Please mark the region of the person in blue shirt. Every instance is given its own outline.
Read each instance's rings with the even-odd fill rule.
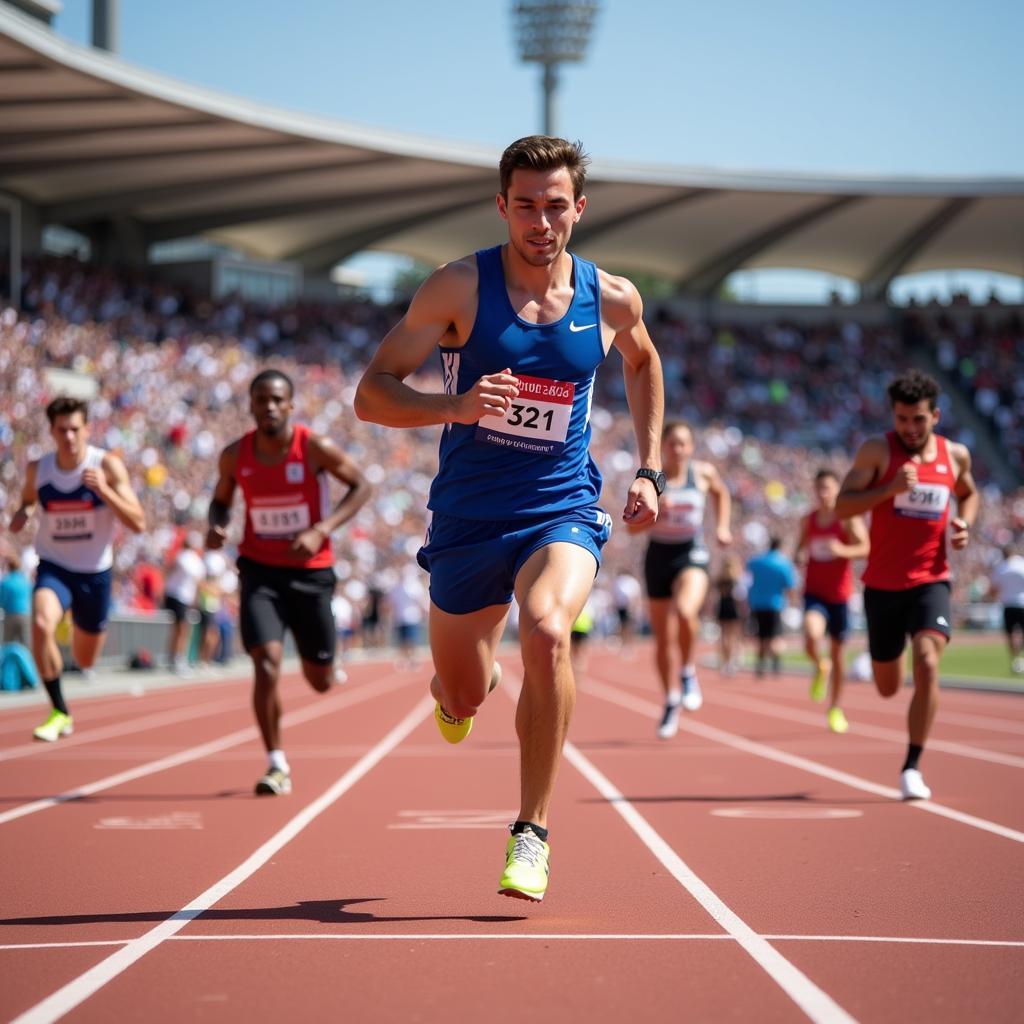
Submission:
[[[774,535],[770,540],[768,550],[748,561],[747,569],[750,579],[748,602],[755,623],[758,646],[756,673],[759,677],[764,675],[766,662],[770,661],[772,673],[777,673],[780,669],[778,638],[781,631],[781,614],[786,604],[786,593],[797,585],[797,577],[793,562],[780,550],[781,540]]]
[[[518,599],[523,680],[515,721],[520,745],[521,806],[508,843],[499,894],[534,901],[543,899],[548,879],[548,809],[575,698],[569,635],[590,593],[613,520],[599,505],[602,478],[589,452],[594,377],[612,347],[619,353],[637,440],[638,471],[625,496],[622,519],[627,526],[654,524],[664,483],[660,446],[664,396],[660,360],[643,323],[641,298],[635,286],[567,250],[573,228],[583,215],[586,156],[577,142],[532,135],[508,146],[500,161],[497,211],[509,229],[506,243],[457,259],[434,272],[413,297],[407,313],[382,342],[358,385],[354,406],[359,418],[392,427],[440,426],[439,468],[427,503],[433,517],[417,562],[430,574],[430,639],[436,673],[431,684],[437,726],[448,743],[462,742],[500,673],[494,659],[514,595]],[[439,351],[445,392],[428,394],[404,383],[435,350]]]
[[[4,553],[3,558],[6,572],[0,583],[0,608],[3,612],[3,643],[17,642],[27,647],[29,640],[32,583],[21,568],[21,559],[12,548]]]

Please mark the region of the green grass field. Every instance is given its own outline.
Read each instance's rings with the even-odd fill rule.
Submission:
[[[990,680],[1018,688],[1024,693],[1024,676],[1011,674],[1006,643],[1002,636],[984,637],[978,634],[955,633],[953,641],[944,653],[942,661],[942,678],[982,682]],[[789,667],[809,666],[806,656],[790,647],[784,656],[784,661]],[[866,643],[862,633],[854,636],[850,645],[850,662],[865,648]]]

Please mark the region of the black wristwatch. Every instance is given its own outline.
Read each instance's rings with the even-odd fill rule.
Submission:
[[[665,474],[662,471],[649,468],[641,468],[636,471],[636,479],[642,478],[650,480],[654,485],[657,495],[661,496],[666,487],[667,481]]]

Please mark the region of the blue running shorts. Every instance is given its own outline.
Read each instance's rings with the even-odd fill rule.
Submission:
[[[595,576],[601,562],[601,549],[610,537],[612,522],[611,515],[596,507],[541,517],[501,521],[472,520],[440,513],[433,514],[424,546],[417,553],[417,561],[430,575],[430,598],[437,607],[450,614],[466,614],[489,606],[511,603],[517,573],[536,550],[556,542],[568,542],[589,550],[595,559]]]
[[[69,570],[43,559],[38,565],[34,590],[47,589],[55,593],[64,611],[71,608],[74,625],[85,632],[97,634],[106,630],[111,601],[112,573],[110,569],[96,573],[86,573]]]

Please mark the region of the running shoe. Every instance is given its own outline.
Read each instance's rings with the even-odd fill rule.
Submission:
[[[924,782],[921,772],[916,769],[905,769],[900,776],[900,791],[904,800],[931,799],[931,790]]]
[[[827,714],[827,721],[829,729],[833,732],[839,734],[845,734],[849,729],[849,724],[841,708],[837,707],[831,707]]]
[[[662,739],[669,739],[675,736],[678,730],[678,723],[680,711],[680,703],[677,701],[666,703],[662,717],[657,730],[657,736]]]
[[[1015,657],[1012,661],[1011,666],[1012,672],[1016,674],[1024,674],[1024,657]]]
[[[258,781],[255,786],[255,795],[285,795],[291,792],[292,786],[289,773],[277,768],[270,768]]]
[[[443,738],[450,744],[456,744],[461,742],[470,734],[473,724],[473,717],[465,718],[457,718],[451,715],[437,702],[435,704],[434,717]],[[488,694],[494,690],[501,680],[502,674],[501,666],[495,662],[493,666],[488,690]]]
[[[703,698],[701,689],[696,675],[691,675],[682,677],[682,707],[686,710],[692,712],[699,710],[703,703]]]
[[[36,740],[48,742],[55,742],[61,737],[70,736],[73,731],[73,720],[71,716],[57,710],[53,709],[45,722],[34,730],[33,735]]]
[[[512,836],[507,843],[505,871],[499,883],[499,894],[515,898],[538,902],[543,899],[548,882],[549,870],[549,845],[538,837],[528,826],[521,832]]]
[[[810,697],[812,701],[819,703],[823,701],[827,694],[827,681],[831,666],[827,661],[821,661],[818,665],[813,675],[810,686]]]

